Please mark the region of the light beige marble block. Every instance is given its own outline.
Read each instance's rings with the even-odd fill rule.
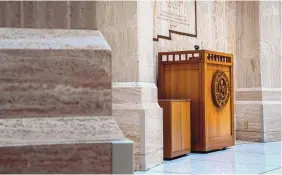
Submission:
[[[126,140],[112,115],[112,92],[111,49],[99,31],[85,30],[31,29],[0,28],[0,89],[1,93],[0,100],[0,156],[0,173],[104,173],[133,173],[133,142]],[[127,161],[119,161],[123,159]]]
[[[0,102],[0,118],[21,117],[63,116],[79,116],[83,115],[106,116],[111,115],[111,57],[110,48],[105,41],[100,33],[95,31],[53,30],[19,29],[0,29],[0,87],[1,91]]]
[[[129,82],[125,82],[123,83],[113,83],[113,115],[124,134],[127,138],[134,141],[135,169],[136,170],[146,170],[155,166],[163,162],[163,135],[162,108],[158,105],[157,100],[157,89],[155,85],[151,83]]]
[[[116,122],[112,116],[82,116],[80,117],[49,117],[15,118],[9,119],[11,118],[0,119],[0,146],[19,145],[28,145],[33,144],[37,145],[44,144],[55,144],[60,142],[69,143],[76,142],[83,143],[91,141],[101,141],[118,140],[125,139],[120,129],[117,125]]]

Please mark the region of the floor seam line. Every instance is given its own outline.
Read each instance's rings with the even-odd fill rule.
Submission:
[[[263,174],[276,170],[281,169],[281,167],[278,167],[278,168],[267,171],[261,173],[259,174]]]

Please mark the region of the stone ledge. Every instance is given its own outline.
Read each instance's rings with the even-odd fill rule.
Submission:
[[[1,156],[0,161],[0,173],[13,173],[11,174],[24,173],[29,174],[34,173],[38,174],[53,173],[57,173],[61,174],[66,173],[95,173],[108,174],[112,173],[112,143],[93,143],[87,144],[83,143],[73,144],[59,144],[47,145],[36,145],[14,146],[10,146],[0,147],[0,152]]]
[[[162,121],[162,108],[153,108],[145,109],[142,108],[138,109],[113,109],[113,115],[115,119],[126,138],[127,138],[135,142],[134,145],[134,150],[135,154],[146,154],[163,148],[163,139],[162,128],[163,130]]]
[[[135,154],[135,170],[138,170],[145,171],[158,165],[162,164],[163,160],[163,149],[158,149],[160,150],[157,150],[148,154]]]
[[[250,141],[257,142],[262,142],[263,140],[263,133],[261,132],[245,131],[240,131],[236,130],[235,132],[236,134],[236,140]]]
[[[0,173],[24,173],[29,174],[34,173],[39,174],[52,173],[61,174],[65,173],[70,174],[86,173],[97,174],[133,174],[133,142],[126,140],[121,140],[117,141],[93,142],[74,143],[69,143],[61,142],[50,144],[41,144],[33,145],[35,144],[16,146],[0,145]]]
[[[58,50],[65,49],[63,50],[70,49],[99,50],[105,50],[110,51],[111,49],[107,42],[105,40],[101,33],[101,32],[93,30],[82,30],[60,29],[31,29],[23,28],[25,29],[13,28],[0,28],[0,36],[1,38],[0,49],[47,49]]]
[[[281,131],[273,132],[262,132],[244,131],[240,131],[236,130],[236,140],[240,140],[256,142],[266,142],[277,141],[281,141],[282,139],[281,137],[282,133]]]
[[[55,117],[33,118],[22,118],[4,119],[0,119],[0,145],[4,146],[7,145],[18,145],[41,144],[51,144],[61,142],[77,142],[100,141],[104,141],[121,140],[125,138],[113,117],[111,116],[82,116],[78,117]]]
[[[142,104],[147,103],[151,104],[153,103],[157,103],[158,96],[157,95],[157,88],[155,84],[153,83],[132,82],[131,82],[113,82],[112,86],[113,86],[112,92],[113,96],[113,104],[117,105],[118,104]]]

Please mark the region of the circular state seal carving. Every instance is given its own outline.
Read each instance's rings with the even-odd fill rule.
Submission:
[[[212,92],[212,98],[214,103],[217,107],[222,108],[227,104],[229,99],[230,93],[229,83],[228,78],[224,72],[222,71],[216,71],[213,76],[212,83],[211,94]]]

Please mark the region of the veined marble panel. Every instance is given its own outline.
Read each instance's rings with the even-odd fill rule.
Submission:
[[[144,115],[145,111],[134,109],[113,109],[113,116],[117,123],[119,127],[122,131],[126,138],[133,141],[134,143],[134,153],[140,153],[140,144],[142,144],[140,138],[142,133],[141,132],[141,126],[143,122],[141,121]]]
[[[282,105],[280,104],[270,104],[266,105],[263,105],[264,127],[264,132],[280,132],[282,131],[281,127],[282,113],[281,108],[282,110]]]
[[[71,116],[107,116],[111,115],[111,55],[109,47],[100,33],[95,31],[62,30],[10,29],[0,29],[0,87],[1,91],[0,102],[0,118],[21,117]]]
[[[87,173],[108,174],[112,174],[112,143],[85,143],[67,144],[59,143],[52,145],[30,145],[24,146],[4,147],[0,147],[0,173],[8,173],[15,174],[19,173],[30,174],[36,173],[37,174],[45,174],[52,173],[66,174],[73,173],[78,174],[83,173],[81,174]]]
[[[282,22],[281,15],[282,14],[281,9],[281,1],[259,1],[259,17],[260,29],[259,27],[260,33],[260,50],[259,55],[260,53],[260,58],[261,73],[260,73],[262,81],[262,87],[273,88],[281,88],[281,59],[282,61],[281,52],[281,26]]]
[[[153,83],[133,82],[113,82],[112,96],[114,105],[115,104],[133,104],[152,103],[157,103],[158,96],[157,95],[158,91],[156,85]]]
[[[154,108],[156,109],[146,109],[145,112],[145,123],[146,121],[145,128],[145,147],[144,151],[141,151],[141,153],[148,154],[152,152],[155,152],[156,150],[163,149],[163,110],[159,108]]]
[[[281,131],[273,132],[258,132],[240,131],[236,131],[236,139],[241,140],[251,141],[258,142],[264,142],[277,141],[281,141],[282,139],[282,135]]]
[[[144,168],[157,165],[157,161],[150,162],[151,166],[147,166],[145,159],[140,158],[145,156],[158,150],[163,149],[162,118],[162,110],[157,102],[157,89],[154,83],[133,83],[129,82],[127,83],[113,83],[113,115],[124,134],[127,138],[134,141],[135,166],[135,170],[141,170],[141,167]],[[162,155],[155,155],[154,159],[162,160],[163,159]]]
[[[236,13],[237,43],[236,41],[237,47],[235,63],[236,61],[236,66],[237,88],[241,88],[260,87],[262,83],[261,82],[261,78],[260,53],[260,45],[259,41],[260,37],[259,24],[260,26],[259,15],[259,3],[261,2],[255,1],[236,1]]]
[[[156,150],[162,148],[162,110],[156,101],[157,101],[157,89],[154,83],[113,83],[113,115],[126,137],[131,140],[135,141],[135,154],[146,154]]]
[[[280,88],[237,88],[236,91],[236,100],[239,101],[277,101],[281,101],[282,91],[282,89]]]
[[[261,101],[262,99],[262,92],[260,91],[254,91],[248,90],[250,91],[236,91],[236,100],[239,101]]]
[[[113,115],[115,119],[126,138],[130,139],[130,140],[134,141],[134,150],[135,154],[147,154],[156,150],[163,148],[163,143],[162,112],[162,108],[151,108],[147,109],[147,108],[132,109],[128,108],[123,109],[113,108]]]
[[[282,132],[280,131],[276,132],[268,132],[264,133],[264,142],[277,141],[281,141],[282,139]]]
[[[113,109],[113,115],[116,121],[123,132],[126,138],[130,139],[130,140],[134,141],[134,148],[135,170],[146,170],[150,167],[156,166],[162,162],[163,158],[163,154],[157,154],[145,159],[146,156],[152,153],[156,152],[156,150],[163,149],[163,145],[162,118],[162,109],[160,108],[155,109],[155,108],[146,109],[146,108],[133,109],[127,108],[121,109]],[[153,160],[148,163],[148,159]]]
[[[77,50],[81,49],[84,50],[99,50],[103,51],[106,55],[110,55],[111,51],[110,47],[102,35],[99,31],[91,30],[73,30],[51,29],[31,29],[9,28],[0,28],[0,36],[1,40],[0,45],[0,49],[36,49],[57,50],[70,49]]]
[[[281,140],[281,102],[277,101],[237,101],[235,106],[236,116],[235,120],[236,122],[236,138],[245,140],[254,141],[259,141],[263,142],[270,141]]]
[[[139,81],[139,58],[138,52],[139,48],[138,43],[138,26],[137,22],[138,18],[137,9],[137,1],[97,1],[96,6],[96,11],[97,29],[100,30],[111,47],[113,60],[112,59],[113,82],[134,81]]]
[[[248,144],[250,144],[254,142],[240,140],[235,140],[235,145]]]
[[[21,15],[20,13],[21,21],[21,27],[28,28],[45,28],[62,29],[66,29],[70,27],[70,2],[68,1],[51,1],[47,2],[37,1],[23,1],[25,2],[20,2],[22,7],[21,8]],[[14,26],[10,26],[8,27],[12,27]]]
[[[134,160],[138,162],[136,163],[135,164],[135,169],[138,170],[147,170],[156,166],[162,163],[163,161],[163,149],[158,149],[160,150],[157,150],[148,154],[136,155],[134,156],[137,158]]]
[[[21,25],[21,4],[18,2],[13,1],[7,2],[9,1],[1,1],[0,4],[0,26],[3,27],[20,27]]]
[[[125,138],[113,117],[111,116],[83,116],[79,117],[58,117],[24,118],[0,119],[0,146],[10,145],[47,144],[66,143],[70,143],[74,142],[79,143],[85,142],[100,141],[116,140],[125,139]]]
[[[259,132],[263,132],[263,128],[262,113],[263,115],[262,105],[260,104],[255,104],[249,103],[251,104],[235,104],[235,105],[236,129],[238,131],[246,131]]]
[[[281,101],[282,99],[282,90],[280,87],[280,90],[276,91],[263,91],[262,93],[263,97],[262,99],[266,101]]]
[[[137,43],[138,51],[137,49],[139,68],[139,76],[138,81],[143,82],[154,82],[156,68],[155,70],[156,58],[154,57],[153,48],[154,50],[153,42],[152,37],[153,39],[153,7],[151,2],[147,1],[137,1],[137,13],[136,11],[137,17]]]
[[[237,130],[235,131],[236,133],[236,139],[239,140],[250,141],[259,142],[263,142],[264,138],[264,133],[262,132],[246,131],[241,131]]]
[[[69,4],[70,13],[68,18],[66,19],[70,19],[70,28],[77,29],[96,29],[96,20],[92,18],[96,16],[96,5],[97,1],[70,1]]]
[[[0,13],[1,11],[0,20],[0,26],[3,27],[31,28],[42,28],[70,29],[68,28],[77,29],[96,29],[96,20],[92,18],[96,15],[96,1],[33,1],[0,1]]]

